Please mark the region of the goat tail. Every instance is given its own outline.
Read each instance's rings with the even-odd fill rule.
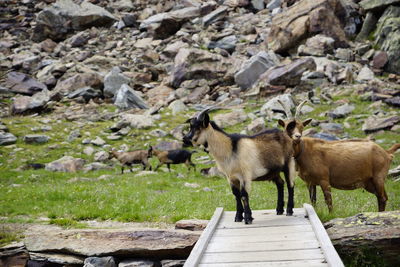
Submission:
[[[390,149],[386,150],[387,153],[391,155],[393,155],[399,148],[400,150],[400,143],[396,143],[398,144],[394,144]]]

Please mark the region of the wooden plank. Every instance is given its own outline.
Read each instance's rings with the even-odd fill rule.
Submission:
[[[308,225],[310,224],[308,219],[303,216],[305,215],[299,216],[291,216],[273,215],[265,216],[261,217],[253,216],[255,219],[251,225],[247,225],[242,222],[234,222],[234,216],[229,216],[224,213],[224,214],[217,228],[219,229],[224,228],[233,228],[231,229],[246,228],[269,227],[278,226],[301,225]]]
[[[311,205],[305,203],[304,206],[305,209],[315,233],[321,245],[321,248],[325,256],[327,262],[330,267],[345,267],[337,252],[333,246],[331,241],[326,231],[318,217],[314,209]]]
[[[259,251],[265,251],[284,250],[288,250],[311,249],[316,249],[320,248],[319,242],[316,239],[312,240],[290,241],[292,242],[283,241],[267,242],[268,241],[253,243],[251,245],[240,243],[214,242],[210,242],[206,248],[205,252],[236,252]]]
[[[278,232],[278,233],[271,234],[267,236],[262,235],[244,236],[227,236],[223,237],[219,236],[213,236],[210,241],[210,242],[241,243],[247,243],[247,244],[251,243],[267,241],[290,241],[313,240],[317,239],[314,232],[309,232],[291,233],[287,234]]]
[[[312,228],[311,224],[307,225],[297,225],[281,226],[277,226],[265,227],[267,226],[256,228],[244,228],[234,229],[224,228],[220,228],[216,230],[213,236],[238,236],[261,235],[266,235],[273,234],[278,232],[283,233],[288,233],[309,232],[313,232],[313,228]]]
[[[211,238],[215,230],[217,225],[221,218],[223,213],[223,208],[219,207],[215,211],[211,219],[200,237],[196,243],[189,256],[184,265],[184,267],[192,267],[197,266],[201,258],[203,253],[207,246],[209,241]]]
[[[301,260],[309,260],[324,259],[324,255],[320,249],[311,249],[307,250],[299,250],[277,251],[269,251],[238,253],[234,252],[224,253],[204,253],[202,259],[200,263],[245,263],[265,261],[278,261]]]
[[[241,263],[216,263],[204,264],[200,264],[199,267],[328,267],[328,265],[323,258],[319,260],[306,260],[284,261],[275,261],[263,262]]]

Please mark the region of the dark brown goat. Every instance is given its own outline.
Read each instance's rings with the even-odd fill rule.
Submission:
[[[351,190],[359,188],[363,188],[369,192],[375,194],[378,199],[378,211],[384,211],[388,197],[387,196],[384,185],[393,155],[400,148],[400,144],[395,144],[390,149],[385,150],[375,143],[368,140],[356,140],[328,141],[316,138],[302,137],[302,129],[312,120],[307,120],[303,122],[300,121],[296,118],[285,121],[280,120],[279,124],[284,127],[288,135],[293,139],[294,155],[298,172],[301,179],[305,181],[308,187],[312,204],[316,203],[316,186],[319,185],[324,193],[325,200],[330,212],[333,208],[332,204],[331,187],[344,190]]]
[[[128,166],[129,167],[131,172],[132,172],[132,165],[135,164],[142,164],[143,166],[143,170],[145,170],[148,166],[149,170],[151,170],[151,166],[148,161],[148,159],[152,157],[152,147],[149,148],[151,149],[145,150],[139,150],[128,152],[118,152],[114,150],[110,151],[109,155],[110,153],[109,159],[113,158],[114,156],[121,164],[121,174],[123,174],[124,166]]]
[[[155,169],[156,170],[161,166],[164,164],[167,164],[168,170],[171,171],[170,169],[170,165],[173,164],[181,164],[181,163],[185,164],[188,168],[193,167],[195,171],[195,164],[192,163],[191,159],[191,155],[197,151],[189,151],[181,149],[172,150],[166,151],[161,151],[153,149],[153,154],[158,158],[159,162]]]

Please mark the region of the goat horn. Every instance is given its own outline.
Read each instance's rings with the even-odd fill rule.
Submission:
[[[289,111],[284,104],[280,99],[277,99],[277,101],[282,107],[285,114],[286,118],[290,119],[292,118],[292,114],[289,108]]]
[[[307,101],[308,100],[305,100],[301,102],[296,109],[295,115],[294,118],[295,118],[299,117],[297,116],[300,115],[301,109],[303,106]]]
[[[200,119],[204,114],[208,112],[211,108],[207,108],[202,111],[197,115],[197,119]]]

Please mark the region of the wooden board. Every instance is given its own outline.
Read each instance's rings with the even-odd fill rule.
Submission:
[[[234,230],[230,228],[221,228],[217,229],[214,233],[214,236],[240,236],[255,235],[253,234],[260,235],[266,235],[280,233],[290,233],[309,232],[313,232],[313,229],[310,224],[306,225],[297,225],[275,226],[264,226],[257,228],[242,228],[234,229]]]
[[[200,267],[328,267],[328,264],[322,259],[318,259],[320,260],[307,260],[285,261],[272,261],[274,262],[268,261],[262,262],[240,263],[222,263],[204,264],[197,265]]]

